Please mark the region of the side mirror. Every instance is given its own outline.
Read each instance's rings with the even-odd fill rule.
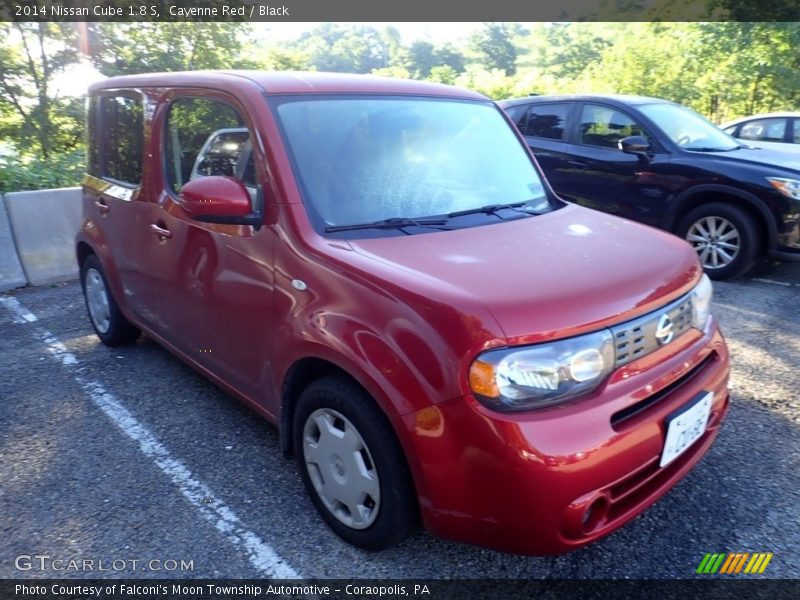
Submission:
[[[624,153],[642,156],[642,155],[646,156],[651,147],[650,144],[646,138],[642,136],[629,136],[618,141],[618,148]]]
[[[251,199],[250,193],[240,180],[232,177],[220,176],[206,176],[189,181],[183,186],[179,195],[180,205],[192,219],[203,222],[226,224],[251,225],[258,229],[263,224],[262,197],[260,185],[255,203]]]

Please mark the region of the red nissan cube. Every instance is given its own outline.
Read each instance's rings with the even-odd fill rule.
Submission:
[[[573,550],[612,532],[652,504],[686,474],[710,448],[728,408],[729,353],[710,310],[712,290],[691,247],[673,235],[565,202],[555,195],[513,125],[495,104],[480,94],[430,83],[322,73],[189,72],[111,78],[90,88],[88,173],[84,181],[84,216],[76,248],[89,316],[99,339],[111,346],[133,341],[143,332],[277,426],[284,452],[294,456],[308,494],[324,520],[344,541],[374,551],[400,542],[419,522],[441,537],[514,553],[551,554]]]

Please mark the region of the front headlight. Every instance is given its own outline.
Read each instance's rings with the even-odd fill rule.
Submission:
[[[794,179],[766,177],[767,181],[783,195],[796,200],[800,200],[800,181]]]
[[[691,292],[692,296],[693,316],[692,326],[700,331],[704,330],[710,314],[712,295],[713,291],[711,281],[705,273],[698,284]]]
[[[470,387],[478,399],[489,408],[500,411],[528,410],[545,406],[576,397],[595,389],[614,368],[614,356],[612,335],[607,329],[587,335],[538,345],[492,350],[482,353],[471,365],[469,375]]]

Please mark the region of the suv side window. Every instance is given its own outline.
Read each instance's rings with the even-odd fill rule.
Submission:
[[[523,135],[533,137],[557,140],[564,140],[565,126],[571,104],[531,104],[525,116],[517,123]]]
[[[201,177],[217,175],[237,178],[247,185],[255,187],[253,163],[249,133],[239,112],[223,101],[205,98],[178,98],[172,104],[168,113],[166,127],[165,160],[168,185],[176,194],[186,182]]]
[[[606,106],[587,104],[582,107],[580,126],[580,143],[618,150],[618,141],[626,137],[636,135],[648,137],[641,126],[624,114],[616,110]]]
[[[137,94],[126,92],[125,94],[102,96],[100,100],[101,104],[101,120],[105,137],[101,142],[103,146],[103,152],[93,158],[90,149],[90,163],[104,159],[104,165],[99,166],[103,176],[135,186],[141,183],[144,132],[143,109],[142,99]],[[90,129],[90,145],[97,145],[99,141],[91,138],[94,130]]]

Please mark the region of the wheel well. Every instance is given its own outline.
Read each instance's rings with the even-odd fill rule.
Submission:
[[[690,196],[675,216],[671,228],[673,232],[677,230],[678,226],[686,215],[700,206],[715,203],[729,204],[746,212],[752,219],[756,226],[759,236],[759,243],[758,254],[765,255],[769,248],[769,230],[765,218],[755,207],[746,200],[736,195],[718,191],[703,191]]]
[[[85,260],[91,255],[95,254],[94,250],[92,249],[90,245],[85,242],[79,242],[76,249],[76,253],[79,269],[81,268]]]
[[[323,359],[309,357],[296,362],[289,370],[284,380],[281,395],[280,439],[282,452],[286,457],[291,456],[293,445],[293,424],[295,402],[306,387],[316,380],[329,375],[339,375],[347,378],[362,387],[351,375],[337,365]]]

